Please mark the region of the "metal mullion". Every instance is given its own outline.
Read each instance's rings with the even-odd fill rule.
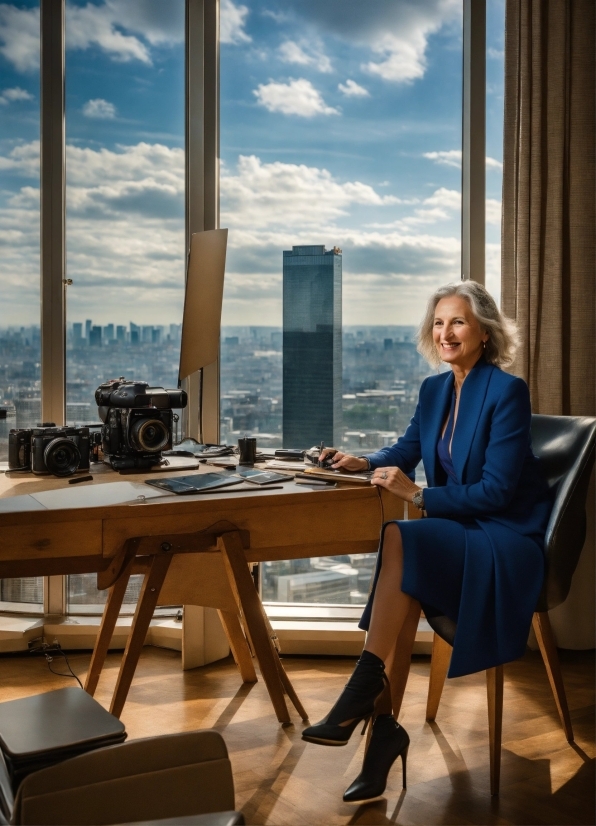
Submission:
[[[40,0],[41,84],[41,136],[41,220],[41,416],[43,421],[52,421],[59,425],[65,423],[66,404],[65,395],[66,306],[65,301],[65,126],[64,122],[65,102],[65,34],[64,30],[65,0]]]
[[[219,227],[219,0],[186,0],[186,240],[186,251],[190,245],[190,238],[193,233]],[[215,443],[219,442],[219,360],[203,369],[203,403],[204,441]],[[189,396],[189,404],[183,412],[183,433],[198,438],[198,405],[200,378],[198,372],[185,380],[184,386]]]
[[[461,247],[462,279],[473,279],[481,284],[485,284],[485,223],[486,109],[486,0],[463,0],[463,89],[462,112],[462,220]]]

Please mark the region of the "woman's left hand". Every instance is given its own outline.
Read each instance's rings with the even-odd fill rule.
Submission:
[[[409,479],[399,468],[393,467],[377,468],[372,475],[371,484],[382,487],[404,500],[412,502],[413,496],[421,488]]]

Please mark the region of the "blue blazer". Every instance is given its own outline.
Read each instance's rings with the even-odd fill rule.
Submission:
[[[504,372],[481,357],[462,385],[458,415],[451,449],[452,463],[460,485],[447,484],[447,476],[438,459],[437,446],[452,398],[454,377],[451,371],[427,378],[421,386],[417,408],[408,428],[396,444],[368,455],[372,468],[396,466],[410,475],[422,458],[428,486],[424,493],[425,508],[429,517],[486,520],[498,522],[525,536],[532,537],[542,547],[551,505],[547,485],[540,468],[539,460],[532,454],[530,433],[531,411],[529,391],[525,381]]]
[[[448,478],[437,456],[437,445],[452,399],[454,377],[451,371],[428,378],[422,384],[415,414],[405,434],[393,445],[368,456],[373,468],[394,466],[411,475],[422,458],[428,484],[423,498],[429,519],[405,523],[402,528],[404,555],[404,588],[407,593],[414,569],[423,575],[415,595],[426,607],[441,611],[458,624],[448,676],[459,676],[513,660],[524,653],[530,624],[544,576],[544,537],[551,509],[550,495],[537,458],[532,454],[530,434],[531,411],[528,387],[525,382],[480,359],[463,382],[451,451],[451,458],[458,482]],[[463,579],[444,575],[439,582],[434,577],[433,553],[440,555],[442,561],[450,555],[443,519],[458,521],[465,528]],[[359,627],[368,629],[381,559],[380,553],[371,594]],[[416,546],[416,537],[424,538],[424,563]]]

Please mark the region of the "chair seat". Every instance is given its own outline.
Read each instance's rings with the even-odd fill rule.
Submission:
[[[14,790],[27,774],[90,750],[123,742],[126,738],[125,726],[106,710],[86,692],[76,687],[69,687],[21,699],[0,703],[0,747],[4,755]]]

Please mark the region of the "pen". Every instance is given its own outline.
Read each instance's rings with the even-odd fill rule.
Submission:
[[[74,478],[69,480],[69,484],[77,484],[77,483],[89,481],[93,479],[93,475],[87,475],[82,477]]]

